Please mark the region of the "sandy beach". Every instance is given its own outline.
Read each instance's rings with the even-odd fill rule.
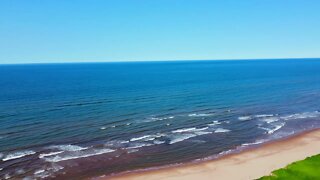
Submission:
[[[106,178],[107,179],[122,180],[120,179],[141,180],[139,179],[150,180],[168,179],[172,180],[205,179],[255,179],[269,174],[274,170],[281,168],[295,161],[302,160],[309,156],[315,155],[320,153],[320,131],[319,129],[293,136],[289,138],[267,143],[258,147],[235,154],[227,155],[219,159],[198,163],[188,164],[180,166],[140,172],[129,173]]]

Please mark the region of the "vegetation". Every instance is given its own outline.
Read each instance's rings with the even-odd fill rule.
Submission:
[[[273,171],[271,175],[262,177],[258,180],[297,180],[306,179],[311,180],[318,179],[320,180],[320,154],[314,156],[306,158],[305,160],[298,161],[291,164],[284,168],[283,168]]]

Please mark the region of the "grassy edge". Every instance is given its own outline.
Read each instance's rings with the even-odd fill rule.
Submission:
[[[257,180],[273,180],[278,179],[276,180],[283,179],[297,180],[306,179],[320,179],[320,154],[319,154],[307,158],[303,160],[294,162],[290,164],[284,168],[279,169],[272,172],[271,175],[261,177]]]

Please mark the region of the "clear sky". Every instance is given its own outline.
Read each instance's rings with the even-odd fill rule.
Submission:
[[[320,57],[320,0],[0,0],[0,63],[34,63],[57,62],[85,62],[118,61],[167,60],[210,59],[282,58],[313,57]]]

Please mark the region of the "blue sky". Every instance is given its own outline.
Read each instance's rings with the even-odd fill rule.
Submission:
[[[35,63],[58,62],[85,62],[163,60],[214,59],[280,58],[320,57],[320,0],[314,0],[85,0],[67,0],[63,1],[49,0],[1,0],[0,5],[0,63]]]

